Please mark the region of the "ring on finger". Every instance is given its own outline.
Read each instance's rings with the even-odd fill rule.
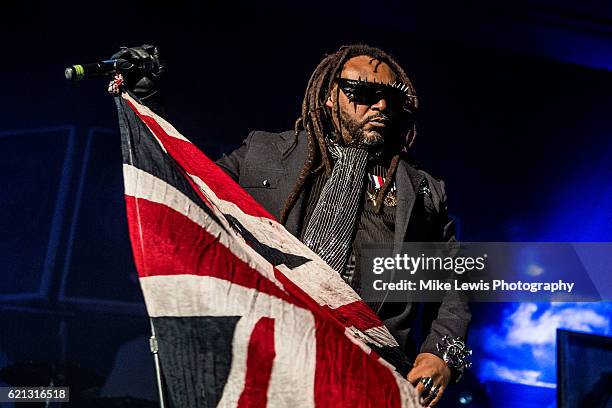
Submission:
[[[430,377],[422,377],[420,380],[420,381],[423,385],[426,392],[430,392],[429,391],[432,387],[433,383],[433,379]]]
[[[431,399],[435,399],[438,394],[440,389],[440,385],[438,384],[433,387],[430,392],[430,397]]]
[[[423,405],[428,401],[430,402],[434,400],[437,396],[439,392],[440,386],[439,384],[434,386],[431,390],[425,390],[425,392],[420,397],[419,402]]]

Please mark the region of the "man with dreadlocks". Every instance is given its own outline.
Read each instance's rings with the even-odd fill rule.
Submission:
[[[416,136],[415,117],[419,102],[411,81],[396,61],[382,50],[367,45],[343,46],[322,60],[309,80],[301,111],[294,130],[281,133],[252,131],[238,149],[216,162],[265,208],[340,274],[360,294],[359,260],[361,245],[368,243],[400,243],[404,241],[454,241],[454,224],[447,214],[444,184],[423,171],[416,169],[407,159],[408,150]],[[462,347],[471,315],[467,303],[458,297],[447,296],[441,304],[394,303],[379,301],[369,303],[397,340],[402,349],[414,364],[410,367],[398,367],[417,388],[431,407],[436,404],[453,376],[459,377],[466,363],[449,352],[449,340]],[[155,92],[154,81],[139,80],[134,88],[143,100]],[[130,58],[130,48],[121,57]]]

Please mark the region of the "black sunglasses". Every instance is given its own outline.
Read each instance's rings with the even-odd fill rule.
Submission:
[[[407,85],[397,82],[391,84],[377,83],[359,80],[355,80],[344,78],[337,78],[336,81],[343,92],[351,102],[358,104],[370,106],[375,104],[383,99],[392,107],[401,109],[406,112],[414,113],[415,109],[416,96],[410,93],[410,89]]]

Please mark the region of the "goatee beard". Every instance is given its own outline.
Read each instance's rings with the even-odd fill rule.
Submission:
[[[350,137],[350,141],[347,145],[369,149],[376,149],[381,148],[384,144],[384,137],[380,132],[376,131],[372,132],[367,136],[363,128],[369,121],[376,119],[390,120],[387,116],[382,113],[371,115],[365,118],[360,122],[349,116],[346,112],[342,111],[341,114],[341,119],[344,130]]]

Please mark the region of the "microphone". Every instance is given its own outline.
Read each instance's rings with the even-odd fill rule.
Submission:
[[[72,81],[79,81],[85,78],[105,76],[111,76],[117,69],[121,65],[128,61],[120,59],[110,59],[99,62],[73,65],[65,69],[65,79]]]

